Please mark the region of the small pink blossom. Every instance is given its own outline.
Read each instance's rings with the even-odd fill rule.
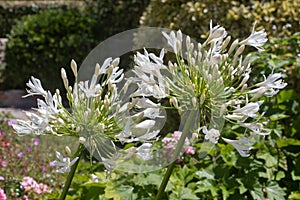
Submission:
[[[29,146],[28,145],[27,151],[30,152],[32,151],[31,147]]]
[[[2,176],[0,176],[0,181],[4,181],[6,179]]]
[[[3,160],[4,161],[0,161],[0,165],[3,167],[6,167],[7,166],[7,162]]]
[[[3,189],[1,187],[0,189],[0,200],[6,200],[7,199],[6,194],[5,194]]]
[[[55,162],[53,161],[51,161],[49,165],[52,167],[55,166]]]
[[[28,196],[26,195],[24,195],[23,198],[23,200],[29,200]]]
[[[23,152],[19,152],[17,155],[18,158],[21,158],[23,156]]]
[[[11,120],[8,120],[8,125],[11,126],[16,123],[14,122],[16,121]]]
[[[38,138],[34,138],[34,145],[37,146],[38,146],[39,142],[39,139]]]
[[[195,151],[193,147],[190,146],[189,145],[185,151],[185,154],[190,155],[194,155],[195,153]]]

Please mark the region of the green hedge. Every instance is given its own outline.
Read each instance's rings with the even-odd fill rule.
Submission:
[[[60,77],[56,76],[60,73],[60,67],[68,67],[72,57],[80,63],[94,46],[92,28],[96,21],[83,15],[76,8],[67,10],[61,9],[45,10],[35,15],[30,15],[22,17],[12,28],[11,32],[8,36],[9,41],[7,43],[5,57],[6,68],[2,74],[3,83],[1,85],[2,88],[23,88],[31,75],[41,79],[43,83],[46,83],[46,87],[51,89],[62,88]]]
[[[195,39],[204,38],[203,33],[207,33],[209,30],[209,22],[211,18],[214,24],[219,24],[225,27],[228,32],[235,38],[240,37],[247,37],[255,20],[257,23],[257,27],[265,28],[269,37],[273,37],[290,36],[294,33],[300,31],[300,17],[299,0],[290,0],[278,1],[268,0],[264,1],[252,0],[254,1],[242,0],[238,1],[234,0],[203,0],[199,1],[193,0],[180,0],[176,1],[170,0],[152,0],[141,18],[141,26],[156,26],[174,29],[181,29],[182,32],[195,38]]]
[[[0,37],[6,37],[9,33],[16,20],[20,19],[23,16],[31,14],[36,14],[40,12],[41,10],[50,9],[58,9],[56,8],[66,9],[78,6],[75,2],[62,2],[58,3],[43,1],[45,2],[38,2],[28,1],[24,2],[18,1],[12,1],[8,2],[0,2]]]

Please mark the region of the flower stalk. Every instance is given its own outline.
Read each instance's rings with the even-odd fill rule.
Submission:
[[[158,200],[162,199],[162,196],[164,192],[170,177],[176,164],[176,161],[181,152],[184,145],[187,137],[193,132],[192,128],[194,124],[198,114],[197,110],[193,110],[191,111],[187,111],[186,114],[189,114],[187,119],[185,122],[184,127],[182,131],[182,134],[179,141],[178,142],[175,150],[173,156],[173,161],[168,167],[160,186],[156,197],[156,200]]]
[[[75,163],[72,165],[66,181],[62,192],[60,198],[60,200],[64,200],[66,197],[70,187],[72,181],[77,167],[79,163],[81,157],[84,149],[84,145],[80,143],[76,152],[74,155],[74,157],[79,157],[79,159],[77,159]]]

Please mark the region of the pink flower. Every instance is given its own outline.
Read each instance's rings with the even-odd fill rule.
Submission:
[[[26,195],[24,195],[23,198],[23,200],[29,200],[28,196]]]
[[[4,143],[4,148],[8,148],[10,145],[10,141],[9,140],[5,140]]]
[[[6,200],[7,198],[5,194],[3,189],[1,187],[0,190],[0,200]]]
[[[55,166],[55,162],[53,161],[51,161],[49,165],[52,167]]]
[[[23,178],[21,184],[21,189],[22,187],[25,191],[29,191],[31,190],[38,187],[38,184],[33,178],[26,176],[24,177]]]
[[[4,181],[6,179],[2,176],[0,176],[0,181]]]
[[[7,162],[3,160],[4,161],[0,161],[0,165],[3,167],[6,167],[7,166]]]
[[[30,146],[28,146],[27,151],[30,152],[32,151],[30,150],[32,150]]]
[[[23,152],[19,152],[17,155],[18,158],[21,158],[23,156]]]
[[[39,142],[39,139],[38,138],[34,138],[34,145],[37,146],[38,146]]]
[[[15,124],[15,121],[11,120],[9,120],[8,123],[9,126],[13,126],[11,125]]]
[[[193,147],[192,146],[188,146],[186,150],[185,149],[185,154],[190,155],[194,155],[195,153],[195,151]]]

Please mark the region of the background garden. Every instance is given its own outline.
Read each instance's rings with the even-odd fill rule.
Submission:
[[[283,73],[288,86],[276,96],[266,100],[263,109],[269,117],[268,127],[272,130],[271,134],[256,142],[250,157],[243,158],[230,146],[220,142],[203,160],[188,155],[176,166],[168,185],[164,199],[268,199],[273,200],[300,199],[300,78],[300,0],[263,1],[249,0],[232,1],[228,0],[121,0],[87,0],[85,1],[0,1],[0,38],[7,38],[5,53],[0,66],[0,90],[24,89],[25,84],[32,75],[40,79],[44,87],[53,91],[57,88],[63,89],[59,74],[61,66],[68,69],[71,59],[75,59],[79,65],[91,50],[102,41],[110,36],[129,29],[145,26],[169,28],[174,30],[181,29],[183,33],[189,35],[200,42],[207,36],[211,19],[225,28],[233,38],[247,37],[255,20],[257,24],[257,29],[265,28],[269,40],[265,46],[265,51],[253,54],[253,78],[275,69]],[[53,137],[44,136],[38,137],[20,137],[13,133],[11,126],[15,121],[9,113],[0,113],[0,187],[6,195],[8,199],[57,199],[64,183],[65,176],[56,173],[50,162],[55,159],[55,150],[64,151],[65,145],[73,142]],[[91,166],[89,162],[81,162],[78,169],[67,199],[153,199],[161,182],[165,169],[151,173],[139,174],[122,173],[114,172],[108,175],[101,164]],[[94,171],[99,180],[93,182],[90,172]]]

